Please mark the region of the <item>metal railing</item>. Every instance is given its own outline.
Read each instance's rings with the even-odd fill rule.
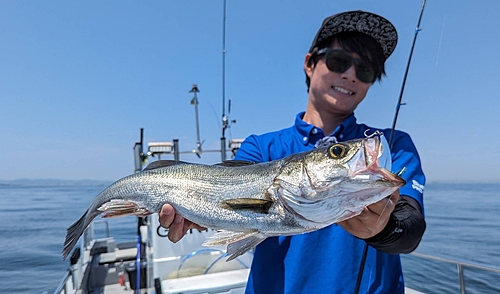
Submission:
[[[465,294],[466,292],[465,287],[464,268],[470,268],[477,269],[493,273],[497,273],[500,274],[500,268],[497,268],[483,265],[464,262],[444,258],[436,256],[414,252],[409,255],[425,259],[443,262],[445,263],[452,264],[456,265],[457,269],[460,291],[461,294]]]
[[[66,286],[68,281],[71,276],[71,271],[67,269],[66,273],[57,286],[55,292],[54,290],[54,294],[58,294],[62,293],[67,294],[68,292],[68,290]]]
[[[82,266],[81,260],[76,264],[67,269],[64,275],[53,293],[56,294],[63,294],[75,293],[75,292],[79,286],[79,279],[81,279],[81,273],[74,273],[79,269],[74,267]],[[83,248],[90,248],[91,244],[94,239],[94,225],[104,226],[104,229],[106,238],[110,238],[109,223],[105,220],[94,220],[84,232],[83,239]],[[72,284],[69,284],[71,279]]]

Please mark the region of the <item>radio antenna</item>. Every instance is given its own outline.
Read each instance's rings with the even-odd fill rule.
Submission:
[[[226,49],[225,45],[226,25],[226,0],[223,0],[223,18],[222,41],[222,126],[221,149],[221,160],[224,161],[226,160],[226,143],[225,132],[229,125],[228,117],[226,116],[225,109],[225,63]]]

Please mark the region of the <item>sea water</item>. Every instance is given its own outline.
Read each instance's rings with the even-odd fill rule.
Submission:
[[[45,291],[53,292],[69,265],[68,261],[62,261],[62,247],[65,237],[66,229],[83,214],[96,195],[110,183],[88,184],[81,182],[74,183],[62,181],[17,181],[12,184],[0,185],[0,225],[0,270],[0,293],[41,293]],[[137,233],[137,224],[135,216],[107,220],[117,241],[133,241]],[[105,231],[103,226],[96,225],[97,237],[104,237]]]
[[[424,203],[427,228],[423,238],[416,252],[432,255],[465,263],[471,263],[500,269],[500,184],[465,184],[461,183],[447,184],[428,184],[424,193]],[[456,264],[419,258],[409,255],[402,255],[406,284],[412,288],[427,293],[460,293],[458,272]],[[475,293],[479,294],[500,293],[500,273],[489,272],[468,267],[464,267],[464,281],[466,293]]]
[[[13,182],[0,182],[0,293],[32,293],[53,292],[69,265],[68,261],[61,261],[61,252],[67,228],[83,214],[96,195],[110,183],[54,181],[17,181]],[[427,230],[417,252],[470,263],[474,263],[499,268],[500,262],[500,184],[436,184],[427,184],[425,194],[425,211],[427,223]],[[406,286],[427,293],[460,293],[456,266],[434,261],[430,262],[410,255],[403,255]],[[500,275],[488,272],[466,269],[465,274],[466,293],[500,293]],[[132,241],[136,239],[137,225],[135,216],[108,220],[112,236],[118,241]],[[105,232],[104,227],[96,224],[96,237],[104,237]]]

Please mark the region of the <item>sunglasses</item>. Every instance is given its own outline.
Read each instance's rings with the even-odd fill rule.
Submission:
[[[369,63],[353,57],[342,51],[337,50],[329,48],[323,48],[317,52],[317,56],[325,54],[325,62],[328,69],[333,72],[339,73],[343,73],[349,69],[354,62],[356,76],[359,81],[366,83],[373,83],[376,79],[376,75],[373,66]]]

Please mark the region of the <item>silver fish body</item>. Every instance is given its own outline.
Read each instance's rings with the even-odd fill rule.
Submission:
[[[272,162],[254,164],[237,162],[220,165],[207,165],[169,161],[152,162],[144,171],[126,177],[114,183],[100,193],[83,216],[68,229],[63,251],[63,259],[67,257],[85,229],[97,215],[104,213],[103,217],[134,215],[144,216],[160,211],[163,204],[169,203],[185,218],[204,227],[222,230],[204,245],[228,244],[228,254],[231,260],[249,250],[269,236],[298,234],[313,231],[355,216],[362,212],[365,206],[378,202],[405,184],[403,179],[378,165],[378,157],[386,158],[389,151],[383,147],[379,136],[332,144],[306,152],[295,154]]]

